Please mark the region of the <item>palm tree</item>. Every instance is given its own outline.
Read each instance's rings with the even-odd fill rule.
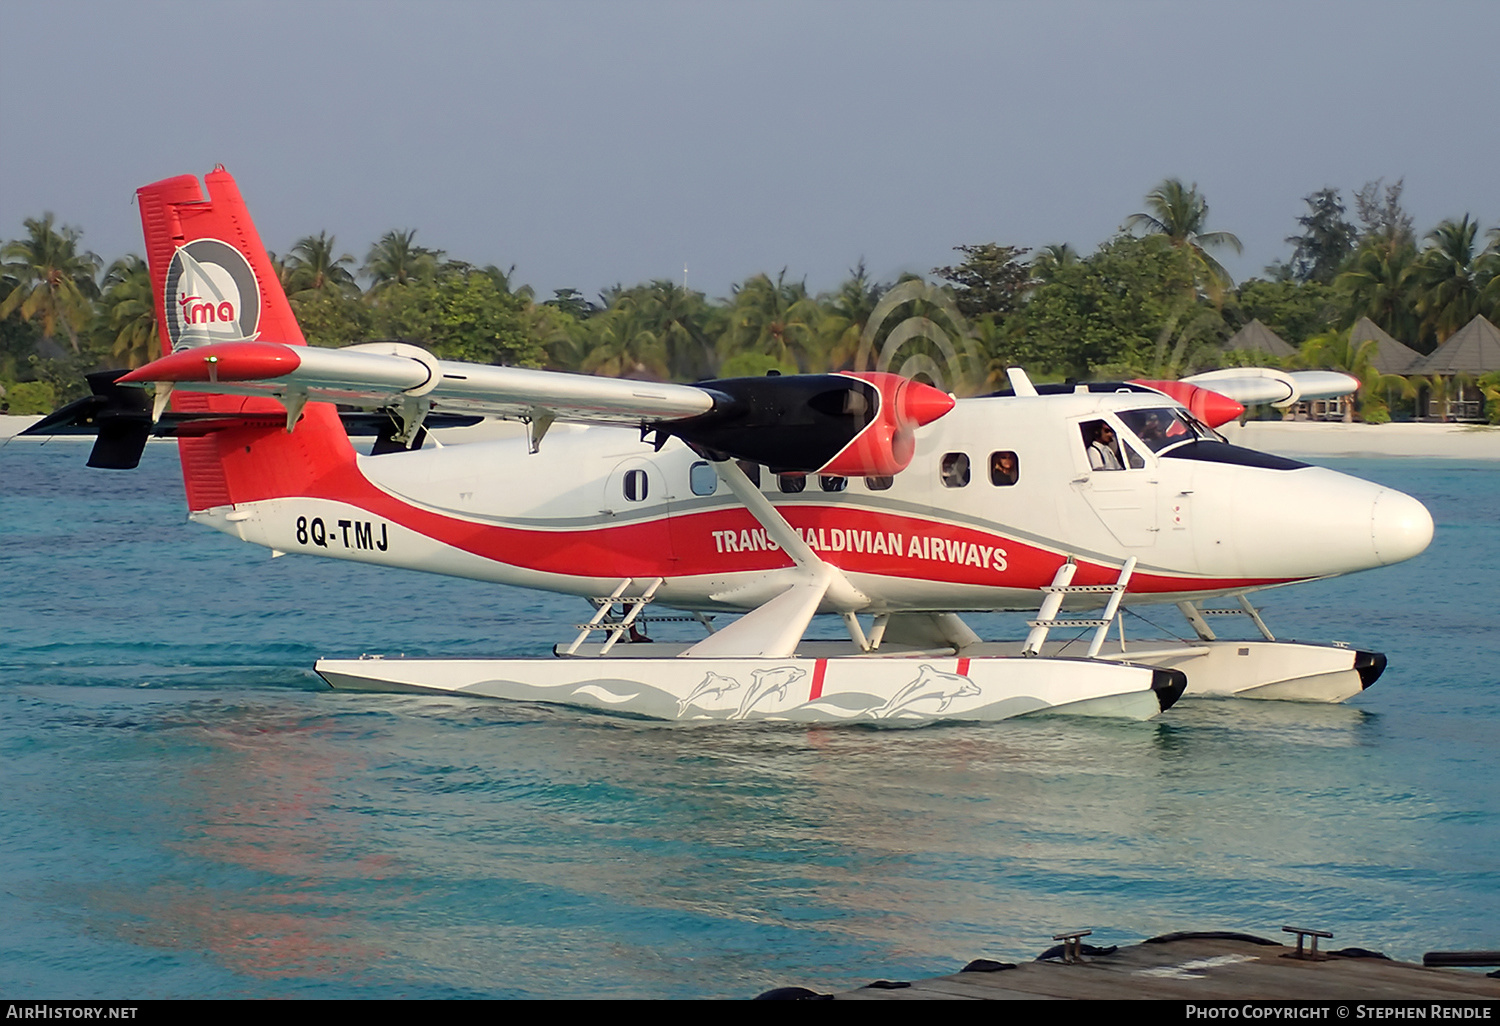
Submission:
[[[6,261],[1,271],[14,287],[0,304],[0,319],[18,311],[23,320],[39,322],[44,340],[54,338],[59,328],[65,332],[75,353],[79,351],[78,331],[93,317],[92,301],[98,294],[96,275],[103,261],[91,252],[79,252],[76,246],[82,233],[71,227],[53,228],[54,215],[49,211],[40,219],[27,219],[23,222],[28,234],[27,238],[10,242],[0,249],[0,259]]]
[[[1479,233],[1479,223],[1464,214],[1464,220],[1446,220],[1427,234],[1428,245],[1411,270],[1416,292],[1416,310],[1422,318],[1422,334],[1429,335],[1440,345],[1459,329],[1474,320],[1481,304],[1482,270],[1475,252],[1475,238]]]
[[[335,257],[336,237],[325,232],[300,238],[285,258],[288,291],[293,294],[308,292],[326,292],[338,295],[358,295],[359,289],[350,268],[354,261],[353,255],[345,254]]]
[[[834,294],[818,297],[825,311],[821,323],[821,348],[826,355],[827,368],[833,370],[845,369],[852,366],[858,354],[861,337],[870,318],[888,287],[871,281],[862,259]]]
[[[1128,232],[1138,230],[1147,235],[1159,234],[1166,236],[1173,245],[1190,249],[1203,271],[1201,283],[1216,305],[1221,303],[1224,289],[1233,285],[1228,272],[1205,250],[1222,246],[1232,248],[1237,255],[1242,252],[1242,244],[1235,234],[1224,231],[1205,231],[1209,208],[1196,186],[1184,187],[1179,179],[1167,179],[1145,197],[1148,211],[1131,215],[1123,225]]]
[[[1463,372],[1450,375],[1418,375],[1411,378],[1411,383],[1415,388],[1428,390],[1428,414],[1434,404],[1440,407],[1439,421],[1448,423],[1453,402],[1462,398],[1465,389],[1473,386],[1475,382],[1473,375]]]
[[[1225,328],[1223,316],[1216,310],[1203,304],[1194,297],[1179,295],[1173,299],[1149,357],[1140,366],[1141,374],[1154,379],[1176,378],[1208,366],[1213,366],[1222,355],[1220,344]]]
[[[1445,220],[1425,236],[1429,246],[1420,254],[1411,270],[1416,293],[1416,309],[1421,318],[1422,333],[1433,337],[1439,345],[1480,311],[1480,283],[1477,276],[1475,244],[1479,225],[1466,214],[1460,222]]]
[[[1481,376],[1476,383],[1486,401],[1486,414],[1489,424],[1500,424],[1500,371],[1491,371]]]
[[[1077,264],[1080,258],[1076,250],[1069,243],[1047,245],[1038,251],[1031,263],[1033,277],[1042,282],[1048,282],[1055,279],[1058,269]]]
[[[725,339],[731,353],[750,351],[771,356],[783,363],[794,363],[804,371],[820,364],[818,327],[822,312],[815,301],[808,294],[804,282],[788,283],[783,269],[773,283],[766,274],[756,275],[735,288],[731,308],[731,324]]]
[[[667,369],[664,351],[657,336],[650,328],[633,297],[624,296],[606,312],[592,317],[581,326],[587,340],[587,353],[580,368],[586,372],[618,377],[637,376],[666,377]]]
[[[667,279],[655,279],[647,286],[632,290],[641,313],[664,347],[672,378],[680,380],[694,380],[716,374],[718,362],[710,337],[710,323],[712,316],[704,295]]]
[[[1347,329],[1326,333],[1309,338],[1301,348],[1296,362],[1307,368],[1339,370],[1349,374],[1361,381],[1356,396],[1362,421],[1370,423],[1384,423],[1390,420],[1388,397],[1394,391],[1406,398],[1415,398],[1417,388],[1405,378],[1395,374],[1383,374],[1373,365],[1379,349],[1375,339],[1368,339],[1354,346],[1351,331]],[[1352,404],[1345,404],[1345,422],[1352,421]]]
[[[371,293],[389,285],[401,285],[433,275],[444,254],[442,250],[431,250],[414,244],[415,229],[389,231],[371,248],[361,269],[361,273],[371,280]]]
[[[1476,264],[1477,278],[1482,282],[1481,305],[1486,317],[1493,322],[1500,323],[1500,227],[1493,227],[1487,233],[1490,242]]]
[[[106,272],[100,306],[100,319],[105,334],[112,337],[111,354],[131,370],[160,357],[160,336],[149,271],[145,261],[139,256],[129,255],[114,262]]]
[[[1412,343],[1417,341],[1419,324],[1414,313],[1412,267],[1416,254],[1414,248],[1402,241],[1373,237],[1367,239],[1356,252],[1348,268],[1334,279],[1334,289],[1344,295],[1344,327],[1350,327],[1362,317],[1367,317],[1394,337]]]

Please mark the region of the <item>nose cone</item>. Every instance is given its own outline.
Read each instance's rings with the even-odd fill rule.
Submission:
[[[922,427],[941,417],[953,409],[955,405],[954,397],[938,389],[914,380],[905,383],[900,402],[902,418]]]
[[[1428,547],[1433,536],[1434,526],[1430,513],[1419,501],[1403,493],[1389,489],[1381,489],[1371,506],[1371,536],[1376,558],[1385,566],[1417,556]]]
[[[1304,467],[1290,471],[1272,470],[1257,474],[1258,480],[1226,473],[1224,483],[1232,492],[1233,545],[1240,572],[1247,577],[1304,579],[1353,573],[1396,563],[1420,554],[1430,542],[1434,528],[1429,513],[1420,502],[1396,490],[1320,467]],[[1202,548],[1210,559],[1230,546],[1215,542]],[[1195,483],[1206,494],[1210,479],[1201,473]],[[1205,538],[1213,538],[1213,525],[1205,524],[1209,531]]]

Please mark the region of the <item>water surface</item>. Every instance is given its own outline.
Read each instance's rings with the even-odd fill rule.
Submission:
[[[173,447],[152,445],[139,472],[88,471],[80,444],[16,442],[0,449],[0,922],[0,990],[12,997],[744,997],[787,983],[829,989],[953,971],[973,957],[1031,958],[1064,928],[1092,928],[1098,943],[1125,943],[1177,929],[1238,929],[1275,937],[1284,922],[1333,930],[1334,946],[1361,945],[1413,960],[1426,950],[1500,947],[1500,640],[1500,464],[1407,460],[1319,461],[1418,495],[1439,525],[1430,551],[1398,567],[1263,594],[1267,619],[1280,637],[1340,641],[1387,652],[1391,667],[1376,687],[1344,706],[1188,700],[1149,724],[1057,717],[897,731],[657,723],[527,703],[328,692],[310,671],[316,657],[380,652],[434,655],[543,654],[585,608],[579,600],[307,557],[278,558],[186,522]]]

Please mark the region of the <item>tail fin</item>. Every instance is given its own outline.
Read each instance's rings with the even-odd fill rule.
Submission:
[[[207,200],[195,176],[177,176],[137,190],[163,353],[206,343],[254,339],[304,346],[306,342],[233,178],[220,165],[206,176]],[[354,452],[333,405],[309,403],[290,435],[284,428],[285,409],[272,399],[176,392],[171,401],[174,410],[220,413],[245,419],[199,437],[178,439],[189,508],[194,511],[285,495],[306,494],[309,485],[334,469],[354,463]]]

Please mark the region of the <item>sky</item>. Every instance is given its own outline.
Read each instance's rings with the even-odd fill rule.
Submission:
[[[471,262],[510,268],[542,298],[569,286],[591,297],[605,287],[668,277],[718,298],[751,275],[783,270],[815,292],[834,289],[861,259],[878,281],[957,262],[954,246],[991,242],[1034,248],[1065,241],[1086,254],[1108,239],[1166,177],[1197,185],[1210,205],[1208,228],[1237,233],[1245,253],[1218,255],[1238,281],[1288,257],[1305,196],[1328,185],[1341,190],[1353,221],[1352,193],[1368,180],[1405,181],[1403,201],[1420,232],[1468,212],[1486,229],[1500,222],[1500,130],[1493,78],[1500,3],[1284,2],[794,2],[545,2],[222,2],[6,0],[0,25],[0,240],[21,237],[23,220],[50,210],[107,261],[143,249],[132,192],[143,183],[224,164],[236,178],[268,247],[284,252],[301,236],[327,230],[358,263],[387,230],[417,228],[417,242]]]

